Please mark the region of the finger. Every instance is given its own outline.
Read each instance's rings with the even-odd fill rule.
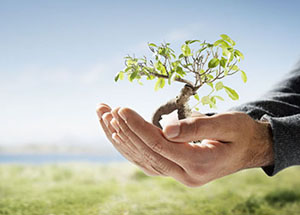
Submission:
[[[111,124],[117,132],[118,136],[127,147],[131,149],[130,150],[135,154],[135,156],[139,157],[139,150],[137,148],[131,141],[125,133],[121,130],[119,125],[116,119],[114,117],[111,122]]]
[[[173,144],[166,140],[163,136],[160,129],[150,123],[147,122],[140,116],[134,111],[128,108],[123,108],[118,111],[119,119],[119,123],[121,127],[125,134],[127,134],[129,138],[133,138],[136,139],[132,142],[135,142],[137,147],[143,147],[143,144],[146,144],[151,150],[173,162],[182,167],[184,162],[186,164],[186,157],[193,156],[194,150],[193,152],[193,147],[186,143],[180,144]]]
[[[151,176],[155,176],[161,174],[155,170],[150,166],[146,167],[147,166],[143,166],[142,162],[138,159],[138,156],[132,156],[134,155],[133,151],[126,146],[120,138],[115,132],[115,128],[112,125],[113,118],[112,117],[111,112],[110,114],[111,109],[108,105],[104,104],[99,104],[96,111],[102,128],[104,130],[105,134],[109,140],[118,151],[129,161],[139,166],[147,175]]]
[[[114,122],[113,120],[113,126],[114,126],[117,131],[118,129],[118,134],[121,138],[122,139],[123,139],[128,146],[128,147],[137,152],[139,151],[137,147],[135,146],[134,142],[131,141],[121,128],[119,124],[120,120],[120,116],[118,114],[119,109],[120,111],[120,107],[115,108],[112,112],[111,112],[115,120]]]
[[[113,118],[112,114],[110,113],[112,112],[107,112],[103,114],[102,117],[102,118],[104,122],[106,127],[107,127],[111,134],[116,132],[112,125],[111,126],[111,121]]]
[[[114,145],[114,146],[126,159],[135,164],[138,164],[140,168],[142,168],[145,173],[149,175],[156,175],[160,174],[150,167],[151,168],[147,168],[141,165],[141,162],[137,159],[133,159],[131,149],[128,149],[125,144],[121,144],[122,141],[119,136],[117,136],[115,132],[117,127],[111,126],[114,124],[112,123],[113,119],[111,113],[110,114],[111,108],[107,105],[103,104],[99,104],[97,108],[97,115],[98,115],[101,126],[110,142]]]
[[[102,118],[104,118],[104,120],[108,126],[106,126],[107,130],[109,130],[109,131],[112,141],[111,141],[116,149],[128,160],[133,163],[137,165],[148,175],[154,176],[157,175],[162,175],[146,163],[146,165],[141,161],[143,161],[138,151],[134,145],[129,139],[126,135],[124,135],[117,124],[117,123],[116,119],[114,119],[110,111],[109,113],[107,113],[103,114]],[[119,133],[118,134],[117,136],[115,132]],[[118,109],[120,108],[115,108]]]
[[[231,133],[229,128],[231,127],[230,122],[226,120],[223,116],[216,115],[209,117],[193,117],[177,121],[177,123],[168,125],[164,128],[163,132],[166,138],[172,141],[177,142],[188,142],[201,140],[206,139],[211,139],[220,141],[225,142],[229,142],[230,137]]]
[[[109,140],[120,154],[126,158],[129,161],[137,165],[148,175],[152,176],[159,175],[159,172],[158,172],[151,167],[147,167],[143,166],[141,160],[137,157],[139,156],[133,156],[134,153],[132,153],[131,149],[127,147],[121,139],[117,137],[114,129],[112,128],[108,128],[102,119],[101,117],[100,123],[106,135]]]
[[[97,113],[99,120],[101,126],[106,136],[111,142],[113,141],[111,136],[114,131],[114,129],[112,128],[108,128],[107,123],[108,122],[105,122],[103,118],[105,118],[108,116],[104,116],[109,114],[111,109],[108,107],[102,105],[102,104],[100,105],[99,105],[97,109]]]
[[[111,108],[107,105],[100,103],[102,104],[99,104],[96,110],[101,126],[105,133],[109,140],[110,139],[112,138],[110,137],[113,132],[115,132],[113,128],[109,125],[109,123],[112,118],[110,111],[111,111]]]
[[[107,105],[103,103],[101,103],[97,105],[96,112],[98,116],[99,120],[101,119],[103,114],[107,112],[110,112],[111,110],[111,108]]]
[[[112,137],[115,148],[129,161],[136,165],[144,171],[147,175],[151,176],[155,176],[160,175],[160,173],[156,171],[156,170],[149,166],[148,167],[139,159],[132,155],[126,146],[123,141],[119,136],[118,134],[114,133],[113,132]]]
[[[118,113],[114,110],[113,113],[114,117],[116,115],[120,128],[124,133],[139,150],[141,155],[151,166],[153,168],[159,172],[163,175],[171,176],[177,179],[182,181],[182,179],[185,175],[185,171],[177,164],[171,161],[152,150],[133,132],[131,130],[126,124],[124,120],[120,117]]]
[[[135,155],[137,150],[135,150],[130,147],[128,147],[128,138],[126,139],[127,138],[122,139],[122,146],[121,143],[120,145],[121,141],[116,141],[120,139],[120,137],[118,136],[116,136],[116,132],[120,132],[120,131],[119,127],[115,125],[116,120],[115,120],[110,112],[107,112],[102,115],[106,130],[108,131],[109,139],[113,141],[110,142],[116,143],[114,144],[115,148],[120,149],[122,149],[118,151],[122,151],[122,154],[127,156],[128,157],[139,157]],[[118,139],[114,139],[113,137],[114,136]],[[117,142],[119,144],[116,144]]]

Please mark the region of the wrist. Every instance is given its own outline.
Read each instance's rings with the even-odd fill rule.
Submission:
[[[251,139],[250,144],[249,155],[248,163],[245,168],[264,167],[269,166],[274,164],[274,156],[273,145],[272,130],[270,124],[266,121],[255,121],[255,127],[253,136]]]
[[[273,139],[271,126],[267,120],[260,120],[262,121],[257,121],[258,127],[258,132],[259,140],[257,146],[257,151],[258,156],[257,159],[258,161],[256,167],[262,167],[269,166],[274,164],[274,158],[273,143]]]

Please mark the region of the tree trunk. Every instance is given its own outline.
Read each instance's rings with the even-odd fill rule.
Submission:
[[[171,100],[165,104],[159,107],[153,115],[152,119],[152,123],[158,127],[162,129],[162,128],[159,122],[162,118],[162,115],[166,115],[169,114],[175,110],[178,110],[178,119],[184,119],[190,116],[191,114],[191,110],[188,104],[189,98],[193,95],[195,94],[195,89],[189,85],[185,85],[182,89],[180,93],[176,98]]]

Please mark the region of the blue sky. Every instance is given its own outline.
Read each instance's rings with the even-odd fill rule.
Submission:
[[[178,50],[180,43],[188,39],[196,39],[214,41],[223,33],[230,35],[237,43],[237,48],[244,53],[245,59],[241,66],[248,74],[248,83],[244,85],[238,75],[225,82],[239,92],[241,100],[233,103],[229,101],[218,104],[218,112],[225,111],[231,107],[257,98],[278,81],[288,72],[300,57],[299,1],[232,1],[110,1],[1,1],[0,8],[0,144],[23,143],[57,143],[68,140],[103,143],[104,134],[100,131],[95,113],[96,103],[105,102],[114,106],[127,106],[135,109],[149,120],[153,111],[162,103],[175,96],[179,90],[179,85],[168,87],[157,93],[153,89],[154,83],[146,83],[142,86],[124,81],[116,84],[113,80],[114,75],[123,68],[123,57],[128,54],[142,55],[148,52],[146,42],[157,42],[170,41]],[[202,108],[204,113],[208,108]]]

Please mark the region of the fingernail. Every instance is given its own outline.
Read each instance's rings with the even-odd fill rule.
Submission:
[[[103,109],[101,108],[105,105],[102,103],[101,103],[97,105],[97,110],[96,108],[97,115],[99,119],[99,121],[102,117],[103,113]]]
[[[167,138],[174,138],[178,136],[180,132],[180,127],[179,123],[175,123],[177,124],[168,125],[165,130],[164,133]]]
[[[127,119],[125,115],[123,115],[125,114],[121,112],[123,111],[119,111],[118,113],[122,119],[126,122],[127,122]]]

